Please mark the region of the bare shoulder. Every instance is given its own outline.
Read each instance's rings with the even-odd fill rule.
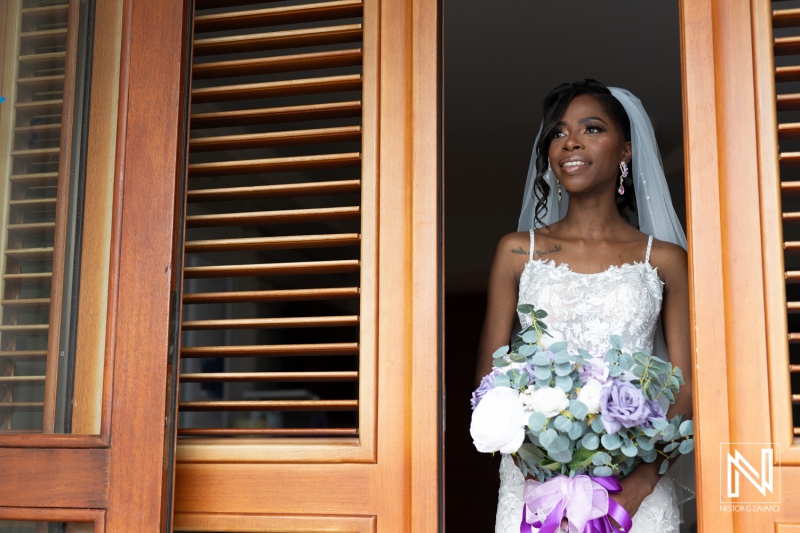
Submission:
[[[513,254],[528,257],[530,250],[530,234],[527,232],[513,232],[503,236],[499,241],[497,248],[497,255]]]
[[[681,247],[672,243],[654,239],[651,252],[650,263],[655,267],[657,267],[662,278],[666,283],[681,281],[688,279],[688,261],[687,252]]]

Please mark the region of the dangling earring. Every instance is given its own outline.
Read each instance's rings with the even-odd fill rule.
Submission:
[[[623,179],[628,176],[628,168],[626,162],[622,161],[620,164],[620,169],[621,173],[620,178],[620,184],[617,192],[620,195],[624,195],[625,190],[624,186]]]
[[[557,179],[557,192],[558,200],[561,201],[562,197],[561,187],[560,182],[561,181]]]

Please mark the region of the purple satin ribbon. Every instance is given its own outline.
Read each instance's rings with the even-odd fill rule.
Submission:
[[[615,477],[600,477],[578,476],[571,478],[564,476],[558,476],[549,480],[543,484],[531,481],[525,483],[534,483],[532,491],[526,486],[525,504],[519,533],[530,533],[537,527],[540,533],[555,533],[563,520],[573,514],[569,504],[576,505],[576,500],[580,501],[579,506],[583,506],[587,500],[593,508],[597,504],[602,508],[607,508],[607,514],[588,519],[582,525],[582,533],[625,533],[631,530],[632,524],[631,517],[624,508],[608,496],[608,493],[618,493],[623,490]],[[528,505],[544,502],[553,502],[554,497],[558,499],[543,521],[528,522],[527,511]],[[548,483],[556,484],[539,491],[536,489]],[[619,529],[611,523],[611,517],[619,524]],[[589,514],[584,508],[584,514]],[[591,483],[587,485],[587,478]]]

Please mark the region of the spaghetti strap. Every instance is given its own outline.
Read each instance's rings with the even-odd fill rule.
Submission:
[[[534,229],[530,229],[530,241],[529,248],[530,246],[529,256],[529,260],[532,261],[533,260],[534,248]]]
[[[646,255],[645,263],[649,265],[651,249],[653,240],[653,235],[649,236],[648,244],[647,248]]]

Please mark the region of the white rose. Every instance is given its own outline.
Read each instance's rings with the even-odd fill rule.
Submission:
[[[564,391],[557,387],[542,387],[531,392],[531,403],[533,410],[542,414],[548,418],[554,417],[569,407],[569,401]]]
[[[598,381],[592,378],[590,378],[581,388],[576,399],[588,407],[588,413],[598,413],[600,410],[600,399],[602,384]]]
[[[479,452],[492,453],[498,451],[502,453],[514,453],[519,449],[523,442],[525,434],[524,429],[526,422],[525,412],[518,391],[508,387],[495,387],[487,392],[472,414],[470,433]]]

